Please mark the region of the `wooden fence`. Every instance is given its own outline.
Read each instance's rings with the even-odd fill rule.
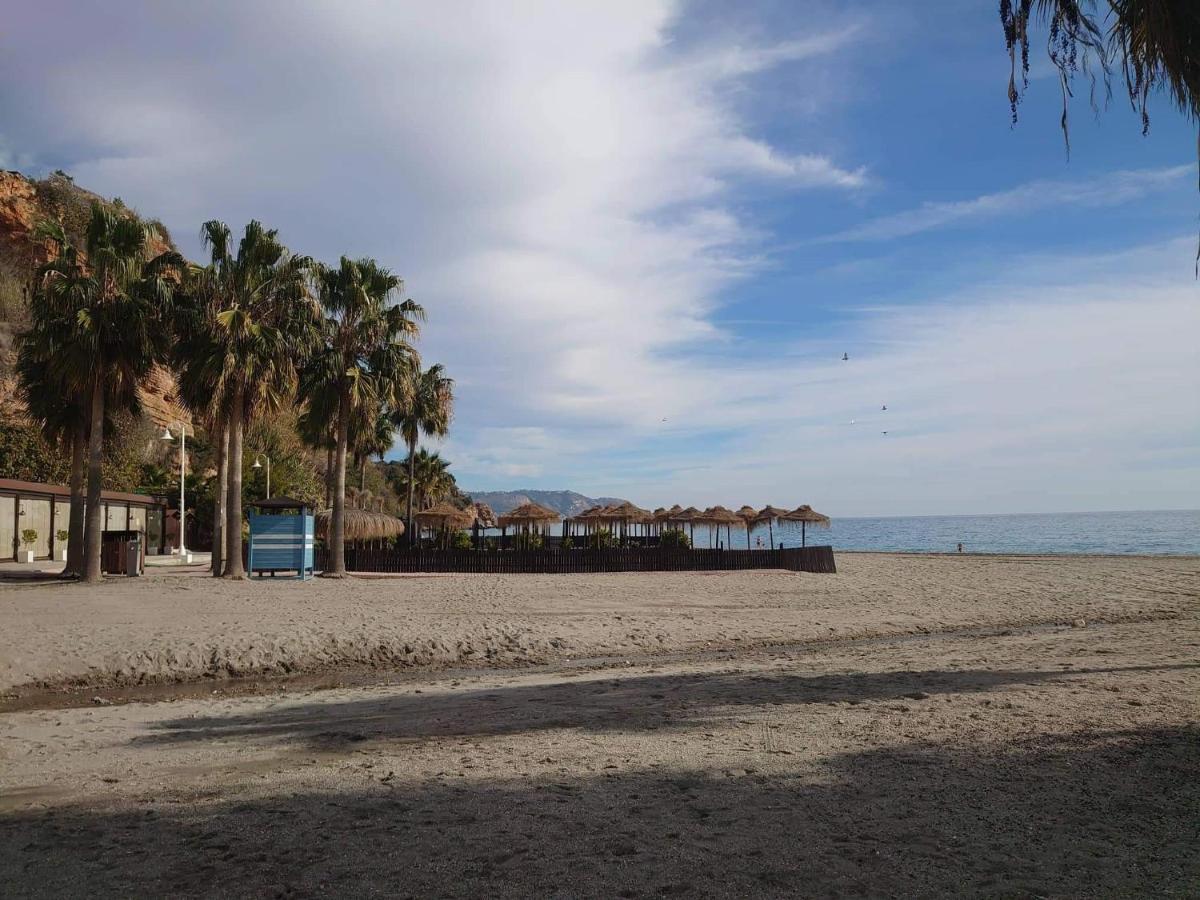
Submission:
[[[767,569],[820,573],[836,573],[832,546],[812,546],[803,548],[747,550],[724,550],[672,548],[550,549],[530,550],[465,550],[345,548],[346,569],[357,572],[416,573],[468,573],[491,574],[644,572],[653,571],[723,571]],[[316,549],[316,566],[319,571],[327,565],[328,551],[323,546]]]

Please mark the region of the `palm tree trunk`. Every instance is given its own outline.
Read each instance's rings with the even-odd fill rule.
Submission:
[[[100,374],[101,368],[98,364],[96,370],[97,374],[92,388],[88,458],[88,475],[84,531],[83,580],[87,583],[98,583],[102,581],[101,556],[102,509],[101,504],[104,403],[104,381]]]
[[[415,476],[415,463],[416,441],[409,442],[408,467],[408,482],[406,527],[408,531],[410,546],[416,546],[416,536],[413,532],[413,507]]]
[[[70,488],[70,499],[66,564],[63,575],[81,576],[84,545],[85,492],[84,485],[86,467],[87,439],[86,423],[81,419],[76,425],[71,439],[72,449],[72,458],[69,484]]]
[[[364,457],[360,463],[360,480],[359,491],[361,495],[365,491],[365,480],[366,458]]]
[[[350,403],[348,392],[342,391],[339,399],[333,504],[330,526],[329,563],[323,575],[334,577],[342,577],[346,574],[344,528],[346,467],[349,423],[349,407]]]
[[[326,460],[325,483],[325,508],[329,509],[332,503],[333,469],[333,463],[334,449],[331,443],[327,448]]]
[[[239,384],[234,389],[228,424],[228,485],[225,515],[225,544],[224,577],[234,579],[244,579],[246,574],[242,554],[242,470],[244,419],[244,387]]]
[[[219,577],[223,571],[225,524],[229,469],[229,428],[226,420],[218,420],[216,448],[217,452],[217,484],[213,500],[213,522],[211,572],[214,577]]]

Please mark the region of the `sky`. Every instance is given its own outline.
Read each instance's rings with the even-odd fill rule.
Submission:
[[[199,223],[217,217],[237,230],[254,217],[277,229],[291,248],[332,263],[342,254],[374,257],[400,275],[429,318],[418,349],[457,379],[452,434],[438,446],[465,489],[569,489],[657,505],[810,505],[833,516],[1200,508],[1200,285],[1194,272],[1199,212],[1195,126],[1158,100],[1147,136],[1119,90],[1100,116],[1088,107],[1086,81],[1076,82],[1069,158],[1058,126],[1062,102],[1054,69],[1034,52],[1030,86],[1014,128],[1007,103],[1008,59],[993,2],[674,2],[214,3],[45,1],[8,10],[0,37],[0,166],[38,176],[61,167],[80,184],[163,220],[185,253],[200,259]]]

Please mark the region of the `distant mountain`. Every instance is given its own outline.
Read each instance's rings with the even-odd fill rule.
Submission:
[[[518,490],[509,492],[501,491],[467,491],[473,501],[487,504],[497,515],[501,515],[522,504],[531,501],[555,510],[565,517],[575,516],[592,506],[625,502],[622,498],[603,497],[592,498],[573,491]]]

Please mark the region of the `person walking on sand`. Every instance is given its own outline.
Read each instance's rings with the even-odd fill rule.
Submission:
[[[960,541],[957,545],[957,552],[961,554],[962,552],[963,554],[963,545]]]

